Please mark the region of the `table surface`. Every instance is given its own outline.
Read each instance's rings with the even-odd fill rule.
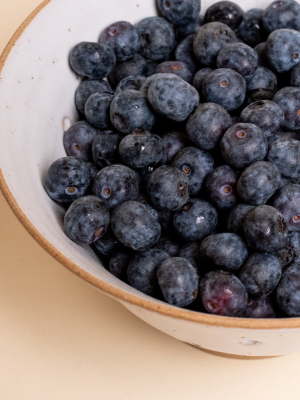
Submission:
[[[61,400],[128,399],[139,400],[170,399],[241,400],[263,399],[267,400],[298,399],[300,394],[299,370],[300,366],[300,354],[261,360],[233,360],[210,355],[171,338],[149,326],[134,316],[114,300],[108,298],[69,272],[42,249],[30,236],[16,218],[0,193],[0,213],[1,217],[0,246],[0,400]],[[0,0],[0,45],[1,51],[19,25],[41,0]]]

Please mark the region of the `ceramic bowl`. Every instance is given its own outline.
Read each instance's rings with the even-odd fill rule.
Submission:
[[[144,295],[117,279],[101,266],[97,257],[88,247],[79,246],[69,240],[63,230],[63,209],[51,200],[44,191],[43,180],[46,170],[53,161],[65,155],[62,141],[64,129],[79,118],[74,105],[74,94],[80,79],[69,69],[68,54],[74,45],[81,41],[97,41],[101,30],[109,24],[120,19],[136,23],[142,18],[156,14],[155,0],[111,0],[107,2],[96,0],[45,0],[21,26],[11,40],[1,58],[0,93],[0,133],[1,137],[0,156],[0,183],[3,193],[16,215],[30,233],[43,247],[66,267],[83,279],[120,302],[129,310],[152,326],[184,342],[212,351],[252,357],[275,356],[300,351],[300,319],[253,320],[214,316],[177,308]],[[269,2],[248,0],[243,2],[244,9],[267,6]],[[202,12],[215,1],[203,1]]]

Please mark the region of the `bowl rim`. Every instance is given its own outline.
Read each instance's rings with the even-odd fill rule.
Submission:
[[[291,329],[300,328],[300,318],[262,319],[251,319],[219,316],[183,309],[163,303],[158,303],[154,300],[143,299],[137,295],[126,292],[107,283],[89,273],[60,252],[37,230],[27,217],[18,204],[5,180],[1,167],[0,168],[0,188],[7,202],[16,216],[31,236],[52,256],[64,266],[72,272],[87,282],[109,295],[117,299],[162,315],[173,318],[201,324],[226,328],[259,329]],[[13,35],[4,50],[0,58],[0,76],[9,55],[11,51],[22,34],[34,19],[52,0],[44,0],[40,5],[36,7],[30,15],[26,18]]]

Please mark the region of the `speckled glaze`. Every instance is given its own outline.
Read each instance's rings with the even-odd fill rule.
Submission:
[[[64,210],[49,198],[45,192],[42,183],[46,170],[55,159],[65,156],[63,145],[63,128],[79,119],[74,102],[74,93],[79,84],[79,80],[69,67],[67,55],[74,45],[83,40],[97,41],[102,28],[117,20],[127,20],[134,24],[144,17],[156,14],[154,0],[112,0],[105,3],[105,13],[103,13],[103,3],[98,0],[45,0],[21,26],[9,43],[0,60],[0,133],[1,137],[0,158],[0,188],[16,215],[31,235],[54,257],[75,274],[117,300],[133,313],[154,327],[182,341],[210,351],[228,353],[238,356],[260,357],[281,355],[300,351],[300,318],[255,320],[208,315],[174,307],[145,295],[120,281],[101,266],[97,257],[89,247],[76,245],[64,234],[62,225]],[[254,6],[264,8],[269,4],[269,0],[259,0]],[[244,10],[254,7],[253,1],[243,1]],[[203,6],[203,12],[216,1],[208,0]]]

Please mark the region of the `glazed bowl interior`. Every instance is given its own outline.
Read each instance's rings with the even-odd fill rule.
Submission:
[[[73,124],[78,118],[74,103],[74,94],[80,80],[69,68],[68,55],[73,46],[81,41],[97,41],[101,30],[109,24],[117,20],[127,20],[134,23],[147,16],[156,15],[155,0],[112,0],[105,2],[97,0],[53,0],[44,2],[16,34],[2,57],[2,68],[0,80],[0,130],[2,143],[0,147],[1,189],[17,216],[39,243],[67,267],[84,279],[112,296],[149,309],[156,310],[164,314],[194,320],[216,320],[216,317],[185,310],[180,310],[142,294],[116,278],[103,268],[97,255],[87,246],[79,246],[68,239],[63,230],[63,221],[64,209],[49,198],[43,189],[43,179],[46,171],[53,161],[66,155],[63,145],[63,126],[69,119]],[[266,8],[270,1],[254,1],[243,1],[242,6],[245,10],[256,7]],[[215,1],[205,1],[202,6],[202,12]],[[230,318],[218,317],[222,324]],[[253,321],[253,328],[259,322]]]

